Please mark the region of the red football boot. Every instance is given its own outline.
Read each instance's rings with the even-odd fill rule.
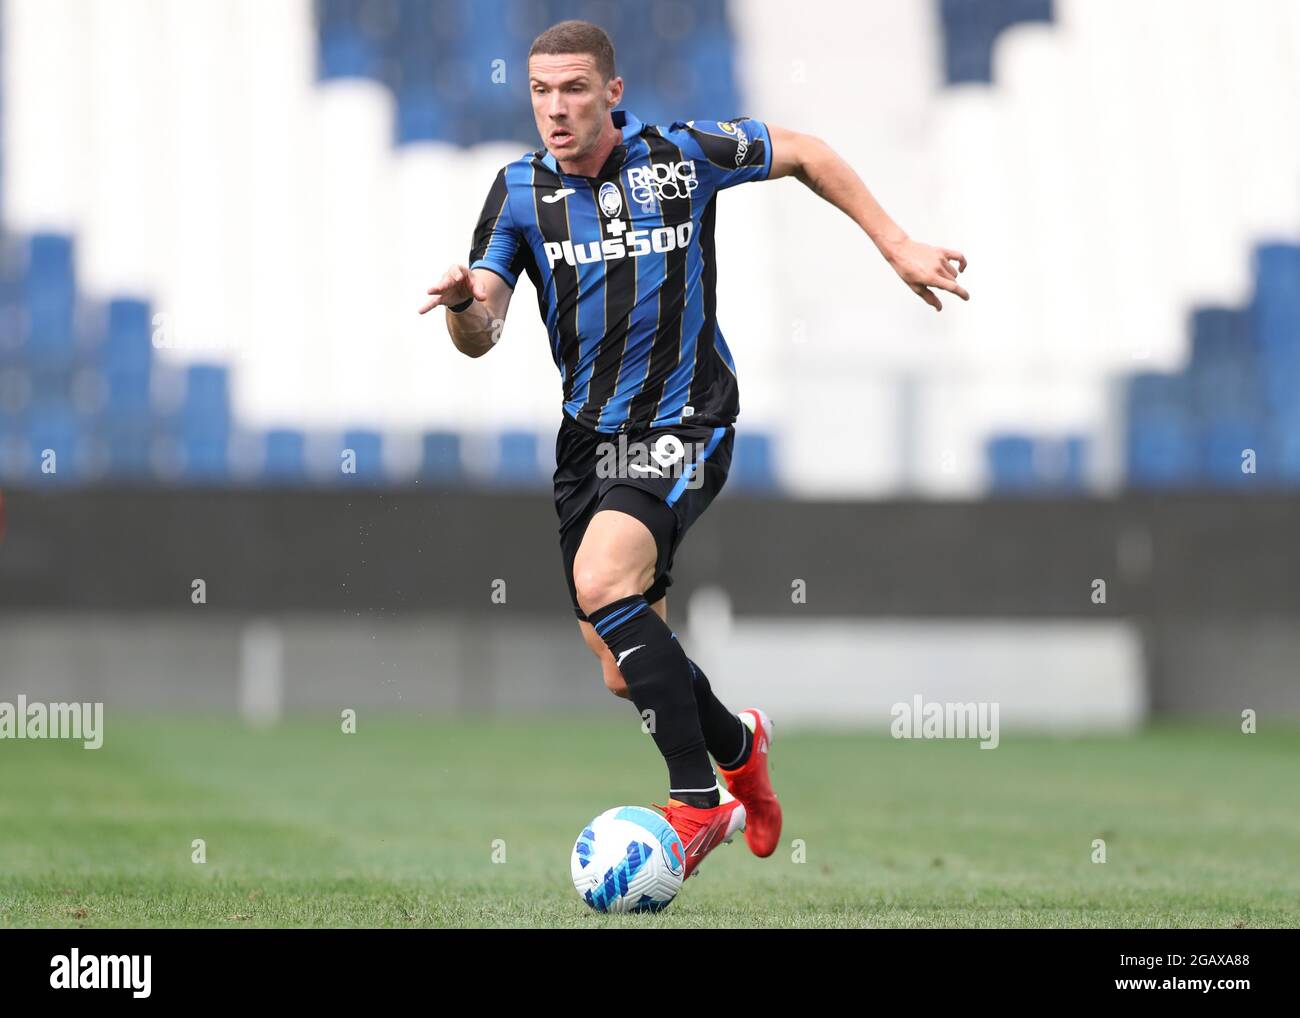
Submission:
[[[768,752],[773,737],[771,721],[763,710],[751,708],[740,713],[750,715],[754,721],[752,749],[748,758],[742,765],[734,770],[719,768],[731,793],[744,804],[747,816],[745,839],[752,852],[759,857],[771,856],[778,845],[782,827],[782,810],[771,784],[768,768]]]
[[[730,842],[736,831],[744,829],[746,821],[746,808],[737,798],[711,808],[692,807],[670,797],[666,806],[651,804],[663,812],[666,820],[680,837],[685,851],[683,880],[692,876],[698,865],[708,853],[720,844]]]

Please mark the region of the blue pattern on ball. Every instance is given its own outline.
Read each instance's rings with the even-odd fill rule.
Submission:
[[[591,907],[600,912],[607,912],[611,905],[627,893],[629,883],[652,855],[654,849],[648,844],[637,841],[629,843],[625,857],[607,871],[602,882],[595,889],[584,892],[584,898]]]

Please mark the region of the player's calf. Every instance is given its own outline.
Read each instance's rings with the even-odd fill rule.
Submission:
[[[585,643],[600,664],[604,684],[611,694],[628,700],[629,694],[626,682],[616,664],[615,659],[602,639],[597,635],[589,622],[579,620],[579,627]]]
[[[614,696],[629,700],[630,696],[626,681],[616,665],[612,655],[606,650],[601,662],[602,668],[602,675],[605,686]]]
[[[701,727],[687,658],[668,626],[652,611],[642,595],[633,595],[610,603],[588,614],[595,630],[608,647],[627,683],[631,700],[648,724],[648,729],[668,766],[671,796],[688,805],[700,808],[714,807],[719,801],[719,790]]]

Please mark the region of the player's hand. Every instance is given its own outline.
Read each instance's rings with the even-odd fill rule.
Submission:
[[[965,256],[959,251],[929,245],[906,239],[891,250],[888,255],[889,262],[910,289],[938,311],[942,310],[942,303],[930,287],[949,291],[964,300],[969,300],[969,293],[957,283],[957,274],[965,269],[967,264]]]
[[[463,265],[453,264],[439,281],[429,288],[426,293],[433,297],[418,310],[421,315],[439,306],[460,304],[470,297],[478,301],[486,301],[488,294],[483,284],[476,282],[470,269]]]

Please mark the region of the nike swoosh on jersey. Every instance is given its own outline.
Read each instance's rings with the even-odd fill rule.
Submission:
[[[554,203],[569,195],[576,193],[576,190],[571,188],[561,188],[551,195],[545,195],[540,199],[545,203]]]

